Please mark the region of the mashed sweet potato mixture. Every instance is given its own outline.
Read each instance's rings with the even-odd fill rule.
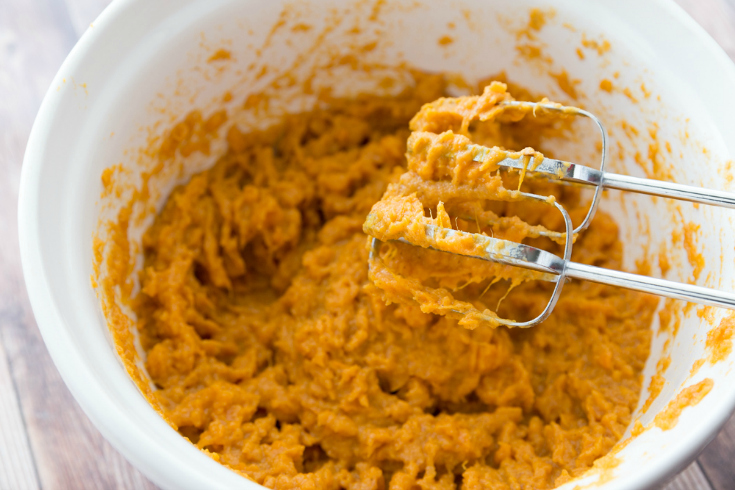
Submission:
[[[487,245],[482,236],[519,243],[528,238],[546,237],[564,244],[564,235],[540,225],[532,226],[519,216],[554,223],[553,211],[544,207],[553,204],[556,197],[525,194],[505,188],[508,182],[520,189],[529,166],[538,166],[545,157],[529,147],[517,153],[495,146],[490,148],[474,143],[472,137],[492,142],[502,141],[502,126],[486,124],[494,121],[518,122],[530,111],[503,106],[502,102],[512,100],[505,84],[494,82],[479,96],[444,98],[424,105],[410,123],[412,132],[407,143],[407,170],[396,183],[389,184],[387,191],[367,216],[362,230],[381,241],[401,240],[422,248],[431,248],[460,255],[484,256]],[[525,269],[430,252],[394,243],[387,252],[377,247],[370,257],[370,281],[384,291],[386,301],[420,305],[422,312],[449,316],[459,320],[459,325],[475,329],[480,323],[490,327],[499,325],[497,313],[482,305],[482,299],[494,284],[502,280],[510,281],[509,291],[496,303],[501,304],[511,289],[526,281],[544,278],[539,274]],[[507,157],[524,162],[520,177],[512,179],[500,172],[499,162]],[[515,210],[506,217],[494,212],[503,201],[515,204]],[[468,286],[489,281],[488,286],[480,293]],[[485,123],[471,132],[470,124],[476,121]],[[460,302],[454,297],[459,292],[469,300]],[[427,280],[440,286],[435,288],[424,285]],[[396,267],[407,271],[407,277],[397,272]],[[519,310],[519,314],[526,316],[527,311]],[[394,267],[385,266],[390,261]]]
[[[621,438],[637,403],[650,342],[650,329],[655,298],[589,283],[568,283],[551,318],[530,330],[486,327],[464,328],[455,318],[422,312],[418,305],[386,302],[385,293],[368,279],[368,240],[362,228],[370,209],[405,171],[409,122],[424,104],[446,95],[443,77],[421,75],[412,89],[390,99],[370,96],[334,101],[312,112],[293,116],[265,131],[245,135],[234,126],[227,134],[229,149],[214,166],[175,190],[143,238],[145,262],[140,291],[133,304],[149,373],[166,416],[185,437],[229,467],[268,487],[283,489],[550,489],[586,471]],[[453,288],[468,301],[483,297],[493,310],[514,279],[489,263],[459,257],[451,260],[472,261],[476,268],[450,261],[447,254],[415,248],[402,251],[404,258],[425,254],[421,263],[393,260],[404,275]],[[497,202],[477,217],[483,230],[559,251],[557,244],[535,232],[559,229],[560,213],[543,203]],[[467,124],[450,116],[420,126],[436,135],[450,129],[481,144],[512,149],[540,146],[540,137],[549,126],[530,117]],[[590,229],[574,245],[574,260],[612,268],[620,267],[622,247],[612,218],[599,211]],[[540,310],[548,299],[549,283],[522,280],[496,311],[500,316],[521,320]],[[586,211],[577,189],[532,182],[533,190],[555,195],[575,218]],[[425,211],[436,217],[438,202],[426,202]],[[510,174],[503,185],[514,190],[519,178]],[[447,208],[463,203],[445,199]]]

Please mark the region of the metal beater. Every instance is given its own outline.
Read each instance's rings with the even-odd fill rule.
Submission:
[[[425,232],[431,249],[447,252],[445,242],[459,236],[471,237],[480,253],[463,255],[533,270],[544,274],[543,278],[556,284],[551,297],[542,313],[531,321],[519,322],[484,315],[489,322],[524,328],[537,325],[549,316],[556,304],[567,279],[579,279],[696,303],[735,310],[735,294],[698,286],[587,265],[570,261],[575,234],[587,228],[595,213],[604,188],[609,188],[735,209],[735,194],[654,180],[633,177],[605,172],[607,153],[607,138],[603,124],[596,116],[579,108],[554,104],[513,101],[505,101],[500,105],[534,110],[540,109],[590,118],[600,130],[602,141],[602,156],[599,170],[577,164],[548,158],[534,163],[534,156],[529,159],[508,157],[497,163],[502,167],[538,174],[550,179],[596,187],[589,210],[581,224],[574,229],[568,213],[558,202],[552,202],[564,218],[566,232],[562,235],[565,245],[563,257],[521,243],[425,224]],[[490,149],[479,145],[470,145],[470,149],[475,152],[474,161],[482,162]],[[370,261],[379,260],[380,240],[373,238]],[[543,201],[548,200],[535,194],[519,193],[524,198]],[[414,245],[403,237],[400,242]]]

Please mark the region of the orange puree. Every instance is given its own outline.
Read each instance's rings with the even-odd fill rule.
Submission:
[[[667,430],[673,428],[676,424],[683,410],[687,407],[697,405],[711,390],[714,384],[711,378],[705,378],[697,384],[684,388],[667,406],[663,411],[656,415],[654,422],[655,425],[663,430]]]
[[[445,95],[444,77],[418,76],[415,87],[395,97],[360,96],[350,100],[333,100],[313,112],[291,116],[268,130],[246,134],[234,127],[227,134],[229,148],[211,168],[174,190],[142,241],[145,260],[140,293],[133,302],[148,372],[156,387],[155,397],[167,419],[196,446],[213,454],[221,463],[268,487],[282,489],[549,489],[585,472],[622,437],[641,392],[641,372],[649,352],[655,298],[590,283],[568,283],[552,317],[534,329],[463,328],[455,318],[422,312],[416,304],[386,303],[383,291],[368,281],[368,241],[362,229],[367,214],[391,184],[416,186],[400,205],[418,222],[425,219],[520,240],[558,252],[559,245],[539,233],[558,229],[562,219],[548,203],[508,199],[480,208],[476,203],[519,187],[519,175],[496,178],[469,161],[461,168],[446,161],[419,160],[437,137],[450,146],[471,141],[504,148],[542,147],[540,137],[555,126],[518,113],[485,117],[506,94],[503,84],[491,85],[484,97],[466,103],[448,100],[426,107],[413,122],[422,130],[411,138],[408,158],[417,173],[428,172],[443,188],[399,177],[405,171],[409,121],[424,104]],[[489,263],[413,247],[385,244],[383,256],[404,277],[427,282],[436,290],[453,291],[469,303],[483,295],[497,314],[522,320],[543,307],[551,285],[542,281],[515,281],[516,273]],[[589,229],[575,244],[574,261],[619,269],[622,254],[617,225],[600,211]],[[523,182],[534,190],[556,196],[577,220],[586,212],[577,189],[540,182]],[[438,196],[467,184],[487,192],[466,203],[459,194],[439,204]],[[516,289],[496,309],[510,283]]]

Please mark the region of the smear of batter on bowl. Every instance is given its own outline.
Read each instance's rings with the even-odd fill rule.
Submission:
[[[727,359],[732,350],[733,344],[732,338],[735,333],[735,315],[730,314],[721,320],[720,324],[707,333],[706,348],[709,354],[708,361],[713,364]]]
[[[683,410],[687,407],[697,405],[711,390],[715,383],[710,378],[706,378],[701,381],[691,386],[685,388],[671,401],[663,411],[657,414],[654,420],[655,426],[663,430],[668,430],[672,428],[676,425]]]
[[[657,300],[652,297],[590,283],[569,283],[551,318],[526,332],[500,328],[463,329],[456,319],[422,312],[418,306],[385,303],[383,293],[368,280],[368,250],[362,225],[370,209],[405,170],[409,122],[422,106],[446,94],[444,77],[417,75],[415,86],[395,97],[360,96],[352,99],[334,99],[314,111],[287,117],[282,123],[261,132],[243,133],[234,125],[227,132],[228,149],[211,168],[175,189],[143,238],[145,261],[140,293],[132,303],[150,377],[156,385],[155,403],[180,433],[223,464],[270,488],[416,489],[553,488],[585,472],[621,438],[637,405],[651,337],[650,325]],[[511,149],[541,148],[544,131],[555,129],[533,119],[476,122],[466,128],[474,142]],[[619,269],[623,251],[615,221],[599,211],[588,232],[576,240],[574,261]],[[529,236],[525,219],[554,230],[559,224],[559,213],[542,204],[512,201],[492,209],[499,219],[498,234],[524,232],[529,244],[559,247],[545,238]],[[544,306],[549,285],[524,281],[503,301],[498,313],[520,318]],[[587,211],[578,189],[532,182],[535,191],[552,193],[578,219]],[[426,255],[423,264],[436,263],[435,279],[447,285],[467,279],[466,269]],[[207,137],[183,131],[175,148],[166,145],[161,151],[210,150]],[[479,297],[494,277],[477,278],[462,287],[462,294]],[[495,304],[508,287],[500,280],[484,294]],[[192,116],[194,126],[206,128],[211,118]],[[506,188],[515,189],[519,179],[510,175]]]

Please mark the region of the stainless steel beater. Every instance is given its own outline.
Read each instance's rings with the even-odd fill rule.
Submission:
[[[545,320],[556,305],[566,279],[579,279],[696,303],[735,310],[735,294],[698,286],[571,262],[573,235],[587,228],[595,213],[604,188],[609,188],[735,209],[735,194],[654,180],[632,177],[605,172],[607,153],[607,140],[604,126],[596,116],[579,108],[552,104],[517,101],[504,101],[501,105],[535,110],[540,109],[587,117],[594,121],[601,132],[602,144],[602,156],[599,170],[573,163],[547,158],[535,163],[534,158],[508,157],[496,163],[502,167],[540,174],[550,179],[594,186],[595,190],[589,210],[582,223],[574,229],[568,213],[558,202],[552,202],[564,217],[565,227],[564,239],[565,245],[563,257],[521,243],[425,224],[426,237],[431,249],[452,253],[446,243],[459,236],[474,239],[476,253],[463,255],[542,272],[544,280],[556,283],[552,296],[541,314],[532,320],[525,322],[517,322],[497,317],[486,316],[487,321],[514,327],[531,327]],[[473,160],[483,162],[491,149],[478,145],[470,145],[468,149],[475,153]],[[380,240],[373,238],[370,261],[379,260]],[[523,198],[547,202],[546,197],[520,192]],[[414,245],[403,237],[396,241]]]

